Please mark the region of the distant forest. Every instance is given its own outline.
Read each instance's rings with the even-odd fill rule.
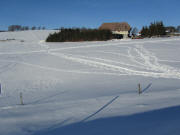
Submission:
[[[109,30],[90,29],[84,28],[61,28],[60,31],[53,34],[50,34],[47,39],[46,42],[68,42],[85,41],[104,41],[109,40],[113,38],[113,35],[111,31]]]
[[[35,26],[31,27],[27,26],[15,25],[11,25],[8,27],[8,31],[20,31],[33,30],[44,30],[47,28],[39,26],[37,27]]]

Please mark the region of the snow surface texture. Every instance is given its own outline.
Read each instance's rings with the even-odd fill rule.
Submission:
[[[68,135],[72,134],[85,135],[108,135],[112,134],[141,135],[167,135],[171,134],[175,135],[179,135],[180,131],[180,59],[179,55],[180,49],[180,37],[137,40],[118,40],[103,42],[60,43],[45,43],[44,41],[48,34],[56,31],[43,30],[43,31],[7,32],[0,33],[0,82],[2,86],[2,92],[0,96],[0,135]],[[143,92],[140,96],[138,93],[138,85],[140,82]],[[20,105],[20,94],[22,91],[24,105]]]

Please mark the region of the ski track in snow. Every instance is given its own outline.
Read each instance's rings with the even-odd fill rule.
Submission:
[[[56,56],[69,60],[83,64],[98,68],[112,71],[116,71],[122,73],[124,73],[130,75],[138,75],[151,77],[160,78],[158,77],[167,78],[171,78],[180,79],[180,73],[176,70],[172,68],[167,67],[159,64],[155,61],[156,65],[153,64],[155,63],[151,63],[149,54],[146,56],[139,52],[142,57],[144,58],[145,62],[144,64],[147,65],[147,69],[152,69],[150,70],[159,71],[163,73],[151,72],[149,72],[139,71],[115,65],[103,62],[100,62],[93,60],[81,58],[76,57],[72,55],[68,55],[60,53],[49,53],[52,55]],[[157,67],[160,66],[160,68]]]
[[[115,73],[103,72],[91,72],[74,70],[67,70],[63,69],[55,68],[44,66],[39,65],[35,64],[28,63],[24,62],[21,62],[9,60],[0,60],[2,62],[6,62],[13,63],[15,64],[13,65],[18,64],[27,65],[25,66],[30,67],[28,66],[41,69],[46,70],[57,72],[64,72],[71,73],[84,74],[88,74],[103,75],[111,75],[116,76],[127,75],[129,75],[124,73],[119,74]],[[7,70],[2,70],[2,72],[0,72],[1,73]]]
[[[0,55],[20,55],[27,54],[40,53],[47,52],[45,50],[41,50],[39,51],[34,51],[20,52],[10,52],[0,53]]]
[[[152,53],[147,50],[143,47],[143,44],[149,42],[147,43],[156,42],[162,42],[169,41],[169,39],[167,40],[151,41],[147,41],[143,43],[136,42],[135,47],[136,48],[125,46],[118,46],[122,44],[122,43],[110,43],[102,45],[92,45],[76,47],[71,47],[56,49],[48,49],[51,48],[47,45],[43,45],[43,41],[39,42],[40,45],[45,47],[48,52],[48,54],[63,58],[69,60],[83,64],[102,69],[112,71],[117,71],[121,74],[134,75],[138,75],[151,77],[160,78],[158,77],[165,78],[171,78],[180,79],[180,70],[172,67],[170,66],[159,64],[158,61],[159,61],[157,57]],[[94,58],[90,57],[82,56],[77,57],[77,54],[76,56],[72,54],[65,54],[58,52],[59,53],[54,53],[57,51],[69,49],[91,48],[93,47],[101,47],[105,46],[116,46],[128,48],[128,55],[119,54],[126,57],[129,57],[130,59],[131,60],[137,64],[138,65],[132,65],[117,61],[108,60],[101,58]],[[122,64],[122,65],[134,67],[142,69],[150,70],[150,72],[147,72],[134,70],[130,68],[126,68],[112,64],[106,63],[109,62],[110,62]],[[137,56],[133,56],[131,52],[132,50],[136,52],[139,55]],[[137,57],[145,62],[140,61],[142,62],[137,61]],[[123,44],[133,44],[131,43],[126,43],[124,41]],[[102,62],[96,61],[98,60],[104,61]]]
[[[5,65],[1,67],[0,68],[0,74],[6,72],[11,69],[15,67],[16,65],[16,63],[9,63]]]
[[[124,42],[120,43],[108,43],[101,45],[90,45],[71,47],[52,49],[45,43],[46,42],[42,40],[37,43],[44,49],[38,51],[20,52],[0,53],[0,55],[16,55],[36,53],[47,53],[47,55],[51,55],[75,62],[93,67],[101,69],[108,71],[118,72],[118,75],[137,75],[149,77],[162,78],[169,78],[180,79],[180,69],[174,68],[170,66],[164,65],[159,63],[160,60],[152,53],[145,49],[143,44],[149,42],[147,43],[155,42],[159,42],[170,41],[168,40],[153,41],[139,42],[135,42],[135,45],[129,46],[122,46],[124,45],[133,44]],[[113,55],[117,55],[125,57],[131,61],[137,64],[129,64],[124,62],[107,59],[102,58],[98,57],[89,57],[81,55],[68,54],[68,53],[65,54],[57,51],[78,49],[85,48],[103,47],[105,46],[114,46],[123,47],[128,49],[128,53],[127,55],[113,52],[105,51],[98,51],[101,53],[108,53]],[[90,73],[98,74],[102,74],[117,75],[117,73],[105,72],[97,73],[99,72],[91,72],[67,70],[48,67],[32,64],[25,62],[10,61],[4,60],[4,61],[22,64],[29,66],[36,67],[42,69],[56,71],[64,72],[77,73],[92,74]],[[133,53],[136,53],[136,56],[133,55]],[[118,65],[116,64],[121,64],[122,66]],[[146,71],[142,71],[144,70],[148,70],[148,72]]]

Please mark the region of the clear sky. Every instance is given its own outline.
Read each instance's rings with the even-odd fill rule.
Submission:
[[[86,27],[95,28],[100,26],[104,22],[120,22],[125,21],[129,23],[132,27],[136,26],[139,30],[143,25],[149,25],[150,22],[162,20],[165,25],[173,25],[175,26],[180,25],[180,0],[0,0],[0,30],[6,30],[9,25],[15,24],[31,26],[35,25],[36,26],[44,26],[49,29],[52,29],[62,27]]]

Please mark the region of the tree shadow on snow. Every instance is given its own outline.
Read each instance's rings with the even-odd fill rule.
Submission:
[[[152,85],[152,83],[150,83],[147,87],[142,90],[142,94],[143,93],[149,89]]]
[[[82,122],[76,123],[70,125],[62,126],[59,122],[59,126],[52,127],[47,130],[37,132],[32,135],[171,135],[179,135],[180,131],[180,106],[176,107],[173,107],[159,110],[142,113],[137,114],[128,116],[123,116],[107,118],[99,119],[86,122]]]

